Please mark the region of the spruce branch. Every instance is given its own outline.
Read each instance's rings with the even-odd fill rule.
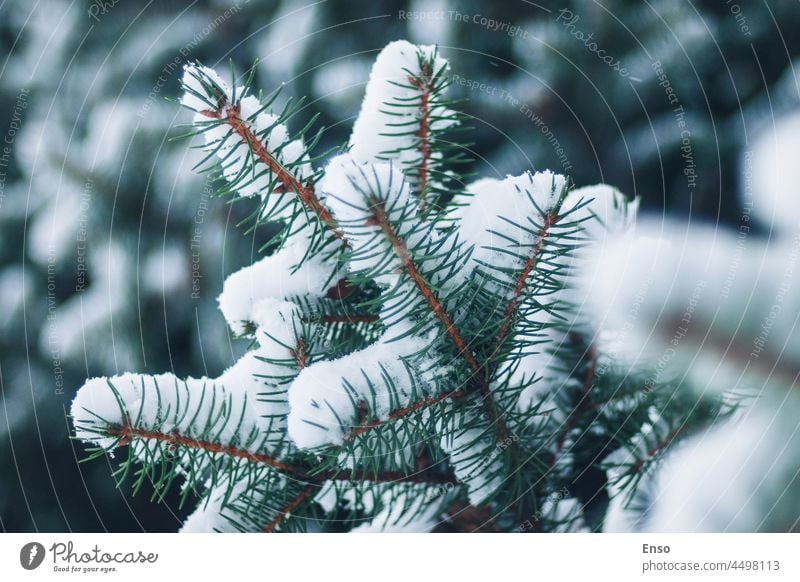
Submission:
[[[343,238],[331,213],[317,196],[312,183],[304,183],[278,160],[275,155],[270,153],[266,146],[241,116],[239,104],[228,104],[223,98],[220,102],[220,110],[202,110],[198,112],[202,115],[211,119],[221,119],[225,121],[258,159],[273,172],[283,187],[283,191],[296,193],[304,206],[315,216],[338,238]]]
[[[419,141],[420,160],[416,172],[418,182],[417,186],[420,203],[420,211],[424,213],[426,209],[429,184],[429,168],[431,161],[431,151],[430,136],[431,132],[430,121],[431,112],[430,107],[431,95],[433,91],[432,82],[432,72],[430,62],[426,61],[421,64],[419,76],[408,76],[408,82],[420,91],[419,113],[419,127],[417,134]]]
[[[130,422],[119,426],[110,425],[103,428],[104,434],[117,439],[115,446],[129,446],[134,439],[165,443],[171,451],[180,448],[195,449],[211,455],[220,454],[262,465],[281,472],[301,482],[319,485],[329,480],[359,482],[364,480],[379,483],[455,484],[454,478],[449,474],[425,473],[404,474],[399,472],[383,472],[377,475],[363,471],[349,470],[314,472],[313,466],[307,463],[290,463],[264,453],[255,453],[249,450],[206,440],[202,440],[180,434],[177,430],[167,433],[133,426]]]
[[[454,325],[452,320],[430,285],[420,273],[412,258],[405,241],[397,234],[387,218],[386,211],[382,201],[372,198],[369,203],[373,214],[374,224],[378,226],[400,261],[402,266],[422,296],[428,303],[433,313],[440,321],[445,331],[452,341],[459,355],[461,355],[475,374],[479,374],[480,367],[466,342]]]
[[[516,278],[511,296],[505,308],[503,317],[496,339],[498,347],[502,345],[506,339],[516,317],[523,298],[523,294],[531,274],[536,268],[550,232],[559,219],[558,213],[565,197],[561,196],[555,206],[546,212],[543,223],[536,236],[535,242]]]
[[[451,107],[456,103],[444,97],[450,84],[448,62],[440,57],[436,46],[415,46],[401,40],[388,45],[379,55],[368,85],[364,103],[354,126],[350,142],[352,155],[360,162],[390,161],[399,164],[410,183],[412,191],[419,203],[418,209],[422,217],[436,217],[452,199],[460,193],[455,169],[469,161],[464,152],[466,148],[447,135],[461,129],[462,115]]]
[[[212,167],[224,181],[220,192],[261,198],[255,221],[278,224],[280,238],[265,257],[227,277],[218,304],[233,334],[251,340],[249,352],[217,378],[179,380],[172,376],[126,375],[86,382],[71,409],[78,437],[105,451],[125,446],[129,457],[119,470],[124,478],[136,463],[136,488],[149,476],[159,496],[179,478],[183,499],[198,493],[201,505],[186,522],[186,530],[296,531],[337,522],[354,531],[430,531],[444,518],[449,529],[504,530],[535,514],[535,529],[598,529],[612,485],[629,491],[650,463],[636,459],[661,455],[683,432],[720,412],[713,404],[692,406],[653,390],[636,393],[644,378],[600,365],[604,346],[587,341],[597,330],[581,310],[585,300],[576,271],[593,263],[607,233],[628,231],[637,205],[606,185],[572,190],[566,177],[546,171],[479,180],[463,188],[461,145],[446,135],[462,122],[446,97],[448,64],[435,49],[400,41],[387,46],[377,58],[347,151],[316,170],[313,151],[320,134],[307,145],[303,137],[314,119],[292,139],[287,124],[300,107],[292,101],[273,114],[277,92],[263,100],[250,94],[251,77],[242,87],[225,83],[213,70],[195,65],[185,70],[183,104],[196,112],[192,134],[205,137],[203,166]],[[556,500],[548,496],[567,485],[574,490]],[[668,433],[669,443],[647,440]],[[633,455],[618,462],[619,450]]]
[[[309,485],[305,487],[284,506],[278,511],[278,515],[265,526],[262,531],[265,533],[273,533],[287,517],[317,491],[318,487],[315,485]]]
[[[361,424],[350,431],[346,437],[346,441],[350,441],[370,431],[384,427],[387,424],[406,417],[409,415],[431,408],[444,402],[450,399],[457,399],[465,396],[469,393],[463,390],[453,390],[455,391],[446,392],[433,397],[426,398],[415,402],[410,405],[391,411],[386,419],[375,419],[367,423]]]
[[[282,471],[300,479],[305,479],[309,478],[301,469],[295,466],[281,461],[276,458],[266,454],[252,452],[249,450],[230,445],[198,439],[184,435],[177,431],[172,431],[168,433],[137,427],[129,422],[118,426],[110,425],[103,428],[105,435],[117,438],[116,446],[127,446],[134,439],[164,443],[172,450],[178,447],[200,450],[211,455],[221,454],[233,458],[240,459],[260,464]]]
[[[408,191],[403,179],[399,181],[393,168],[387,165],[366,169],[351,159],[344,157],[331,163],[325,180],[326,188],[335,193],[330,199],[340,214],[347,217],[344,227],[353,246],[352,263],[363,261],[371,265],[360,277],[369,278],[383,270],[387,264],[397,263],[397,268],[411,284],[407,290],[402,281],[396,284],[394,296],[384,300],[403,304],[421,298],[419,320],[427,327],[425,321],[431,313],[455,349],[455,357],[464,361],[470,373],[467,383],[469,392],[477,393],[494,430],[502,443],[508,438],[508,430],[502,417],[497,411],[485,373],[487,369],[479,363],[432,284],[432,279],[443,270],[440,265],[433,271],[427,270],[437,257],[437,253],[447,257],[446,264],[453,268],[461,262],[458,242],[448,243],[445,237],[434,248],[425,248],[429,228],[418,221],[416,212],[409,211],[410,206],[403,206]],[[418,265],[414,255],[421,257],[424,264]],[[414,239],[414,249],[409,248],[409,239]],[[382,238],[385,246],[380,245],[378,237]],[[412,406],[408,409],[413,412],[419,408]],[[420,406],[427,406],[424,400],[419,402]],[[402,225],[402,232],[394,225]]]

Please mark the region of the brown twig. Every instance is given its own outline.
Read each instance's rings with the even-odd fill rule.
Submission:
[[[136,438],[163,442],[173,447],[182,447],[201,450],[211,454],[224,454],[234,458],[238,458],[268,466],[284,472],[301,479],[308,480],[309,476],[299,468],[281,461],[263,453],[254,453],[245,449],[201,439],[197,439],[181,434],[175,430],[169,433],[132,426],[129,422],[121,425],[106,427],[106,434],[119,437],[118,446],[128,445],[132,439]]]
[[[497,335],[497,345],[500,346],[505,339],[510,329],[520,303],[521,297],[524,291],[527,280],[531,273],[537,266],[544,244],[546,238],[550,230],[558,219],[558,207],[546,214],[544,221],[537,234],[536,241],[531,250],[516,280],[512,295],[507,304],[504,314],[503,321]]]
[[[292,355],[294,358],[297,365],[298,369],[302,369],[306,367],[307,359],[307,355],[305,341],[302,337],[298,338],[296,347],[291,350]]]
[[[508,437],[509,432],[504,421],[498,412],[487,380],[484,371],[458,330],[434,291],[430,287],[424,277],[418,270],[405,243],[397,234],[389,222],[383,204],[374,198],[371,202],[374,224],[380,228],[393,250],[400,260],[403,267],[422,296],[430,306],[435,316],[441,323],[456,349],[458,354],[463,357],[472,372],[470,384],[480,395],[486,413],[494,428],[500,442],[504,442]]]
[[[252,130],[247,122],[242,119],[238,105],[226,105],[221,111],[207,110],[199,112],[204,116],[217,119],[223,119],[250,149],[255,156],[271,170],[286,191],[292,191],[297,194],[302,204],[318,218],[338,238],[343,240],[344,236],[338,228],[337,223],[329,209],[321,202],[312,186],[301,183],[299,179],[272,155],[260,139]]]
[[[420,113],[419,128],[417,132],[421,157],[417,175],[417,184],[420,201],[420,210],[424,212],[429,179],[429,168],[431,156],[430,133],[430,112],[431,80],[431,71],[430,64],[426,62],[421,66],[420,78],[408,77],[409,83],[421,92],[419,109]]]
[[[449,399],[454,399],[466,395],[466,392],[459,390],[444,393],[418,401],[406,407],[395,410],[389,414],[387,418],[383,420],[375,420],[361,425],[355,428],[348,433],[346,440],[351,440],[364,433],[384,425],[389,422],[399,419],[419,410],[433,406]]]
[[[310,485],[302,489],[300,493],[290,500],[272,521],[265,526],[262,531],[265,533],[273,533],[278,526],[296,509],[310,496],[314,493],[316,486],[314,485]]]
[[[223,454],[233,457],[268,466],[291,476],[297,480],[312,484],[320,484],[326,480],[345,481],[355,481],[425,483],[437,484],[455,482],[451,475],[416,473],[409,475],[394,471],[375,473],[367,471],[327,471],[314,474],[307,468],[287,463],[262,453],[256,453],[243,449],[206,440],[193,438],[174,431],[168,433],[133,426],[129,423],[120,425],[106,427],[106,434],[120,438],[117,446],[126,446],[135,438],[166,443],[170,447],[182,447],[201,450],[210,454]]]

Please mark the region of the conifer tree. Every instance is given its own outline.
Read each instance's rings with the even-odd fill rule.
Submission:
[[[564,531],[600,530],[611,498],[633,501],[639,482],[675,442],[727,413],[731,407],[718,397],[701,396],[684,389],[679,379],[652,376],[651,365],[629,366],[591,291],[605,243],[611,235],[631,238],[638,204],[607,185],[574,188],[567,177],[547,171],[471,181],[463,170],[469,149],[463,138],[465,120],[446,95],[451,73],[437,48],[399,41],[389,44],[377,57],[349,143],[338,152],[316,152],[320,133],[307,140],[308,127],[289,132],[298,102],[274,109],[278,92],[264,96],[254,91],[251,78],[228,83],[214,70],[195,63],[184,68],[182,105],[196,112],[189,136],[201,141],[206,167],[218,180],[220,195],[258,198],[261,202],[251,227],[279,227],[260,260],[228,277],[218,303],[234,335],[251,339],[253,348],[218,378],[131,374],[89,380],[77,394],[71,410],[77,437],[93,445],[93,456],[124,450],[118,481],[153,482],[157,498],[174,486],[197,505],[183,531]]]

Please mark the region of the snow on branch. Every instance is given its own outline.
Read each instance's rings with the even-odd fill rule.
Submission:
[[[370,522],[356,527],[353,531],[357,533],[422,533],[430,531],[442,521],[442,517],[447,505],[454,496],[451,491],[435,492],[432,496],[430,488],[407,487],[399,491],[385,490],[377,500],[374,516]]]
[[[456,161],[447,140],[442,139],[442,133],[460,123],[458,114],[449,107],[444,95],[449,84],[447,61],[440,57],[436,46],[416,46],[406,41],[395,41],[386,46],[377,57],[370,76],[361,110],[354,126],[350,141],[352,155],[358,162],[373,162],[388,160],[398,163],[409,180],[411,189],[420,202],[420,209],[424,210],[431,194],[438,195],[449,178],[443,164]]]
[[[458,270],[465,265],[466,257],[458,240],[448,234],[437,235],[431,226],[421,221],[415,212],[416,202],[411,198],[401,173],[389,164],[359,164],[347,155],[334,159],[328,167],[323,185],[352,245],[350,266],[354,271],[391,287],[384,312],[397,312],[422,322],[417,328],[429,330],[431,325],[439,324],[441,333],[449,338],[457,357],[466,364],[474,388],[481,393],[486,411],[502,441],[507,435],[505,424],[493,402],[483,368],[470,347],[466,337],[460,332],[437,290],[439,281],[456,278]]]
[[[606,305],[629,299],[637,283],[623,268],[649,260],[654,247],[638,243],[619,255],[612,235],[620,235],[630,247],[638,204],[605,185],[572,190],[567,177],[548,171],[477,180],[463,190],[459,148],[453,134],[461,120],[446,97],[448,65],[435,48],[397,41],[379,53],[347,150],[319,169],[303,136],[309,125],[292,137],[287,129],[297,105],[272,112],[277,93],[262,101],[251,95],[250,82],[228,85],[213,69],[189,64],[184,71],[182,104],[195,111],[192,135],[203,134],[204,163],[217,169],[225,192],[261,199],[257,222],[270,221],[280,228],[280,243],[274,251],[226,278],[218,305],[233,334],[255,339],[252,349],[219,377],[180,380],[171,374],[152,376],[133,374],[89,380],[74,399],[72,413],[77,437],[105,451],[127,446],[126,472],[136,460],[138,480],[152,479],[159,494],[179,478],[184,496],[197,492],[203,496],[183,531],[296,531],[325,526],[331,519],[353,531],[430,531],[457,507],[474,516],[489,516],[493,528],[512,528],[539,510],[541,529],[597,528],[610,484],[628,487],[684,432],[686,401],[675,406],[656,390],[636,394],[642,377],[615,369],[614,345],[624,339],[605,316]],[[683,263],[669,260],[661,273],[650,275],[663,293],[669,276],[684,281]],[[619,449],[633,456],[606,480],[606,458]],[[640,302],[642,320],[656,316],[647,298]],[[776,321],[774,337],[794,338]],[[705,405],[703,423],[720,409]],[[624,288],[610,292],[609,280]],[[572,488],[557,499],[550,494]]]
[[[638,347],[628,357],[637,360],[669,350],[672,355],[661,365],[662,373],[669,373],[695,361],[697,346],[704,346],[703,359],[691,369],[705,385],[709,382],[723,390],[742,382],[741,374],[767,374],[777,384],[792,384],[800,366],[800,337],[794,316],[785,317],[781,314],[800,312],[800,295],[792,291],[792,277],[799,257],[800,238],[776,240],[769,244],[709,228],[697,227],[687,230],[681,227],[644,223],[639,226],[636,238],[623,239],[610,246],[607,255],[601,258],[598,276],[591,287],[600,297],[603,308],[598,315],[612,327],[631,304],[637,304],[638,325],[628,331],[626,345]],[[740,268],[740,265],[757,265],[757,268]]]
[[[258,98],[248,94],[249,86],[232,87],[226,84],[214,70],[197,64],[186,66],[184,71],[182,104],[196,112],[194,120],[196,132],[204,134],[207,159],[217,157],[229,190],[246,197],[259,196],[262,202],[261,220],[282,220],[291,224],[300,216],[308,216],[340,238],[334,218],[313,186],[318,177],[312,166],[308,151],[314,146],[306,146],[301,138],[290,138],[286,123],[295,111],[288,106],[279,114],[268,112],[278,93],[262,104]]]
[[[441,422],[438,427],[441,435],[440,444],[443,450],[448,454],[456,476],[460,482],[467,486],[470,504],[476,506],[485,502],[503,483],[504,457],[503,453],[511,443],[501,443],[498,448],[497,440],[493,436],[494,429],[485,418],[474,410],[468,409],[464,412],[452,414],[447,422]]]
[[[392,412],[434,392],[441,378],[446,375],[447,370],[437,368],[437,361],[424,353],[430,342],[423,338],[409,336],[395,341],[383,338],[371,346],[338,359],[319,362],[301,371],[293,383],[290,392],[289,435],[298,446],[309,449],[342,444],[351,431],[372,420],[387,420]]]
[[[469,203],[457,208],[454,213],[461,237],[474,246],[469,267],[459,275],[465,278],[473,275],[473,270],[483,279],[491,292],[504,294],[508,301],[505,311],[505,320],[498,333],[500,341],[507,332],[530,275],[535,272],[547,237],[557,220],[561,203],[566,193],[567,182],[564,176],[547,171],[533,174],[526,172],[518,176],[509,176],[502,180],[482,179],[468,186]]]
[[[105,448],[133,444],[135,454],[161,456],[181,444],[213,456],[224,455],[271,464],[270,457],[256,458],[261,453],[280,454],[290,445],[284,435],[288,404],[285,393],[285,381],[294,375],[292,371],[295,360],[292,348],[299,340],[300,321],[294,304],[272,300],[272,304],[261,306],[270,313],[269,334],[258,333],[259,348],[247,354],[217,378],[188,378],[182,381],[171,374],[154,375],[126,374],[109,378],[92,378],[79,390],[71,409],[77,437]]]
[[[263,258],[254,263],[228,276],[218,300],[220,309],[232,331],[238,335],[244,334],[258,319],[259,306],[265,301],[270,302],[277,298],[288,300],[300,296],[323,297],[329,288],[344,276],[341,266],[324,258],[320,253],[307,257],[308,247],[293,240],[272,255]]]

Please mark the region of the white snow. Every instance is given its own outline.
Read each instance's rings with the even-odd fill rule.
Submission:
[[[370,522],[356,527],[351,531],[355,533],[427,533],[443,521],[442,517],[445,510],[445,503],[451,496],[447,494],[434,497],[428,492],[430,488],[422,486],[412,487],[404,486],[407,490],[398,492],[389,487],[383,497],[383,507],[373,518]]]
[[[510,268],[523,266],[516,254],[526,255],[534,246],[538,236],[529,220],[542,221],[530,199],[546,214],[557,201],[566,183],[565,177],[548,171],[532,173],[526,172],[518,176],[508,176],[502,180],[490,178],[481,179],[469,185],[466,190],[472,195],[467,204],[458,208],[453,214],[458,221],[460,238],[475,247],[471,259],[471,269],[465,269],[461,275],[462,279],[468,277],[472,270],[486,264],[499,268]],[[507,253],[513,251],[514,255]]]
[[[745,203],[751,202],[753,214],[778,235],[791,236],[797,233],[800,228],[800,166],[797,162],[797,157],[800,150],[800,111],[779,118],[775,124],[758,135],[753,145],[751,164],[749,157],[745,156],[742,169],[743,197]]]
[[[232,95],[228,86],[214,69],[197,64],[188,64],[184,66],[184,73],[182,79],[182,84],[185,89],[180,101],[182,105],[195,111],[201,111],[215,108],[216,99],[210,96],[203,84],[211,85],[215,84],[230,99]]]
[[[235,498],[236,494],[243,488],[241,484],[235,487],[233,495],[227,482],[210,490],[198,504],[196,508],[186,519],[179,533],[235,532],[237,530],[227,516],[225,503],[227,499]]]
[[[422,158],[418,138],[414,129],[421,119],[422,113],[419,107],[407,107],[412,103],[421,103],[422,90],[408,85],[411,75],[417,76],[421,75],[420,54],[424,60],[433,59],[432,74],[444,75],[448,69],[447,61],[436,55],[436,46],[416,46],[402,39],[388,44],[379,54],[372,69],[359,115],[354,124],[350,141],[352,158],[360,162],[374,162],[387,159],[398,161],[406,172],[418,166]],[[432,132],[447,128],[456,122],[451,119],[453,112],[436,100],[430,100],[429,105],[429,127]],[[392,103],[403,105],[401,107],[391,106]],[[398,135],[408,133],[412,135]]]
[[[644,529],[653,532],[732,532],[787,531],[796,526],[797,512],[796,500],[800,490],[800,478],[796,472],[800,462],[800,431],[797,424],[798,401],[796,396],[785,402],[773,397],[758,405],[740,423],[725,423],[695,437],[673,453],[656,479],[656,489],[653,505]]]
[[[308,250],[304,245],[292,240],[274,254],[266,257],[230,275],[225,281],[222,292],[218,298],[219,307],[232,331],[238,335],[244,333],[246,323],[255,321],[254,312],[260,301],[269,298],[290,299],[294,296],[323,296],[329,287],[334,286],[342,274],[339,268],[319,254],[303,259]]]
[[[734,348],[715,354],[714,337],[726,345],[734,335],[749,353],[759,347],[791,359],[800,357],[800,338],[794,315],[800,311],[800,296],[797,292],[797,263],[800,256],[800,236],[791,241],[777,241],[768,246],[756,239],[708,227],[686,228],[645,223],[637,229],[639,237],[624,238],[608,246],[603,255],[598,257],[597,274],[589,291],[596,296],[597,318],[606,329],[625,331],[628,356],[635,360],[678,351],[663,368],[681,368],[687,363],[682,356],[693,358],[700,342],[704,345],[703,358],[720,358],[705,367],[705,371],[719,376],[721,360],[738,372],[745,363]],[[700,338],[675,338],[676,321],[687,320]],[[713,383],[722,385],[729,378],[720,376]],[[703,337],[713,322],[712,336]],[[714,378],[706,377],[701,385],[705,385]]]
[[[266,503],[264,488],[246,479],[241,479],[232,483],[227,480],[223,479],[221,483],[209,489],[192,513],[188,516],[180,530],[180,533],[205,533],[212,532],[233,533],[241,531],[242,520],[241,507],[251,503]],[[276,486],[285,485],[285,478],[276,478],[274,472],[269,477]]]
[[[440,445],[443,451],[449,456],[449,460],[458,481],[466,485],[470,503],[474,505],[479,505],[488,499],[503,483],[503,445],[497,443],[494,437],[492,428],[487,426],[488,422],[476,412],[466,410],[464,420],[453,419],[446,425],[440,422],[438,428],[441,434]]]
[[[410,335],[401,339],[391,339],[387,334],[372,345],[338,359],[318,362],[300,371],[289,389],[290,413],[288,423],[289,436],[301,448],[314,448],[342,443],[351,429],[359,425],[359,403],[370,403],[372,417],[385,420],[393,410],[408,405],[413,397],[418,398],[429,395],[436,378],[447,373],[446,369],[433,369],[438,363],[432,358],[420,353],[428,347],[430,340]],[[403,332],[395,330],[392,337],[397,338]],[[395,383],[393,388],[389,386],[387,380]]]
[[[246,354],[217,378],[188,378],[182,380],[169,373],[157,375],[124,374],[108,378],[102,377],[88,380],[75,396],[71,410],[77,437],[107,447],[114,443],[115,437],[93,432],[92,427],[105,424],[123,425],[127,419],[139,428],[152,428],[168,434],[174,431],[187,436],[196,436],[203,432],[215,435],[220,444],[232,444],[243,437],[249,451],[256,452],[272,444],[273,438],[267,439],[270,422],[263,417],[288,414],[288,403],[272,396],[268,403],[259,397],[261,393],[275,390],[276,377],[287,376],[292,368],[262,361],[262,357],[272,360],[291,360],[291,348],[297,344],[296,330],[300,329],[299,315],[294,304],[272,300],[272,304],[264,302],[261,306],[266,313],[255,313],[262,324],[257,335],[260,346]],[[273,422],[272,430],[285,426],[285,422]],[[219,415],[221,405],[227,407],[228,414]],[[175,416],[178,408],[190,413]],[[251,439],[247,437],[263,433],[262,437]]]
[[[387,265],[385,257],[381,250],[386,249],[389,242],[374,219],[373,205],[380,205],[385,211],[388,220],[395,230],[405,232],[413,228],[411,221],[416,215],[416,201],[411,198],[407,182],[398,166],[383,162],[371,164],[357,162],[350,154],[343,154],[332,159],[326,168],[325,176],[320,183],[320,190],[326,194],[326,199],[353,251],[350,267],[352,271],[368,271],[378,268],[384,273],[376,279],[383,284],[391,284],[397,276]]]
[[[567,195],[562,206],[562,215],[577,206],[583,201],[589,201],[586,205],[570,214],[570,220],[582,220],[590,218],[583,223],[583,237],[591,242],[586,248],[590,251],[600,254],[606,242],[632,229],[635,225],[640,203],[640,198],[629,201],[626,196],[614,187],[604,184],[597,184],[571,190]]]
[[[589,335],[602,329],[601,323],[593,317],[604,308],[604,304],[600,294],[594,292],[593,287],[595,282],[603,277],[603,258],[609,253],[608,248],[616,244],[619,239],[630,239],[634,236],[640,198],[629,201],[626,196],[613,187],[602,184],[571,190],[562,204],[562,214],[567,215],[569,221],[581,221],[581,246],[573,251],[567,261],[571,269],[564,275],[567,286],[558,298],[574,306],[572,331],[580,331]],[[583,202],[589,203],[571,212]]]
[[[370,197],[383,201],[392,201],[396,206],[403,207],[416,202],[409,197],[406,181],[397,166],[386,162],[368,163],[359,161],[350,154],[342,154],[332,159],[326,167],[325,176],[321,182],[321,190],[334,198],[329,201],[337,217],[347,223],[357,222],[371,216],[368,205]]]

